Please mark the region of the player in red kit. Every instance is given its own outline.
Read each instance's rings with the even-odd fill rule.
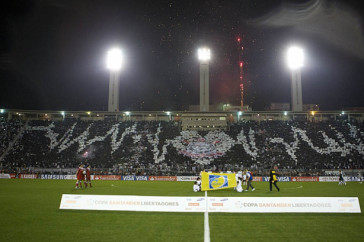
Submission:
[[[85,165],[81,164],[77,171],[76,176],[77,177],[76,186],[75,188],[77,189],[82,188],[82,181],[84,181],[84,166]]]
[[[91,175],[90,170],[91,166],[89,164],[86,168],[86,175],[85,184],[85,188],[87,188],[88,184],[90,188],[92,187],[91,180]]]

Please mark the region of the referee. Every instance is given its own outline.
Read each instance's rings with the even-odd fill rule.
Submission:
[[[270,191],[272,191],[272,184],[274,184],[274,185],[278,191],[279,192],[280,190],[278,186],[277,187],[278,178],[277,180],[277,175],[275,171],[276,170],[271,169],[270,173],[270,177],[269,181],[270,185]]]

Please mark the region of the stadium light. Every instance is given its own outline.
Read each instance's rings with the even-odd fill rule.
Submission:
[[[287,59],[288,67],[293,70],[298,69],[300,69],[304,64],[304,56],[303,49],[302,49],[299,47],[293,46],[288,49],[287,55]]]
[[[65,111],[61,111],[61,114],[64,120],[65,117]]]
[[[288,48],[287,55],[287,62],[288,66],[291,70],[291,111],[296,112],[302,112],[303,110],[302,95],[301,74],[301,68],[303,67],[304,63],[304,53],[302,48],[295,46]]]
[[[240,121],[240,116],[242,115],[242,111],[240,111],[236,114],[238,114],[238,121]]]
[[[211,54],[210,49],[206,48],[201,48],[199,49],[198,50],[198,59],[201,61],[209,61],[211,57]]]
[[[287,116],[288,112],[286,111],[285,110],[284,115]]]
[[[342,111],[341,114],[344,115],[345,113],[346,112]]]
[[[169,122],[171,119],[171,113],[172,112],[168,111],[166,113],[168,116],[169,118]]]
[[[111,70],[116,71],[120,70],[122,66],[122,54],[121,50],[117,48],[112,48],[114,49],[109,50],[107,54],[107,68]]]
[[[0,109],[0,113],[2,114],[6,111],[4,109]]]
[[[127,111],[123,113],[126,115],[126,120],[130,120],[131,114],[131,112],[130,111]]]

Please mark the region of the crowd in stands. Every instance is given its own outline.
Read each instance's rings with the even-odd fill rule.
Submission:
[[[2,117],[0,119],[0,156],[6,151],[10,144],[15,138],[19,133],[21,127],[23,126],[24,122],[21,121],[17,119],[12,120],[8,121]]]
[[[1,170],[10,172],[18,169],[27,170],[46,168],[66,169],[77,167],[81,164],[88,164],[96,171],[105,174],[167,175],[196,175],[201,171],[207,169],[215,171],[233,171],[247,169],[258,171],[277,166],[281,169],[286,169],[304,173],[310,170],[341,169],[364,169],[364,123],[341,121],[317,122],[293,121],[247,121],[231,124],[227,131],[181,131],[180,123],[163,121],[128,121],[118,122],[114,120],[94,121],[85,121],[74,119],[68,119],[61,121],[30,121],[26,122],[15,120],[8,121],[0,119],[0,144]]]

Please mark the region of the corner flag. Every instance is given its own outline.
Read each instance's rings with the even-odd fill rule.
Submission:
[[[235,174],[233,173],[212,173],[202,172],[201,177],[201,190],[204,191],[222,189],[231,188],[237,186]]]

